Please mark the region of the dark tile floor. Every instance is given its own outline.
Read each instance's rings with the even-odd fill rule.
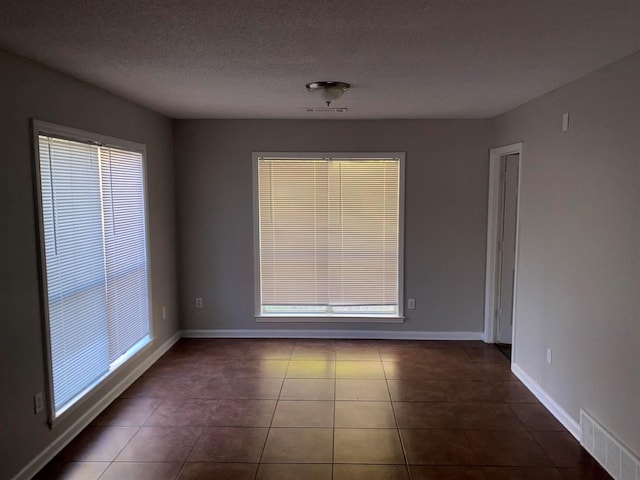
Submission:
[[[510,372],[508,360],[494,347],[480,342],[436,341],[268,340],[243,340],[182,339],[88,427],[38,475],[38,479],[128,480],[210,479],[223,480],[408,480],[484,480],[605,479],[610,478],[567,432]]]

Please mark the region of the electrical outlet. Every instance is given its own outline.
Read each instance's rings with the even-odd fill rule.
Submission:
[[[552,349],[547,347],[546,352],[546,360],[548,364],[552,364]]]
[[[44,410],[44,401],[43,394],[44,393],[40,392],[36,394],[35,394],[33,398],[34,406],[34,414],[38,414]]]
[[[201,297],[197,297],[195,300],[195,304],[196,308],[203,308],[203,299]]]
[[[416,303],[415,299],[411,298],[410,297],[407,301],[407,308],[410,310],[412,310],[416,308]]]
[[[164,306],[162,306],[161,313],[162,320],[166,320],[167,317],[166,312],[166,307]]]

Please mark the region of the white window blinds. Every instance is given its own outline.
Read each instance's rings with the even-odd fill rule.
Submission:
[[[327,315],[398,315],[400,243],[400,161],[396,158],[330,158],[261,158],[257,160],[258,177],[259,299],[261,315],[296,314]]]
[[[53,395],[54,417],[68,408],[80,395],[110,372],[116,363],[134,348],[149,339],[148,292],[143,159],[141,153],[128,151],[58,138],[42,134],[38,136],[40,192],[45,275],[45,287]]]
[[[110,148],[101,148],[101,162],[103,166],[102,185],[103,196],[106,290],[107,307],[110,329],[110,362],[115,361],[149,332],[148,292],[144,190],[144,180],[142,166],[142,159],[139,153]]]

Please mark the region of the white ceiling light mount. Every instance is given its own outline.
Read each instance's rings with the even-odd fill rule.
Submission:
[[[331,103],[341,97],[351,86],[350,84],[344,82],[330,81],[321,81],[309,83],[305,86],[312,95],[319,96],[322,100],[329,107]]]

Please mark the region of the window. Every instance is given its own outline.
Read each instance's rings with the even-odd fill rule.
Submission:
[[[36,145],[36,165],[40,212],[43,289],[50,371],[50,401],[52,418],[56,419],[123,362],[150,341],[149,300],[144,165],[144,146],[102,137],[41,122],[34,122]]]
[[[286,319],[312,317],[348,317],[352,319],[401,319],[402,275],[403,154],[256,154],[254,158],[256,210],[256,316],[261,317],[282,317]]]

